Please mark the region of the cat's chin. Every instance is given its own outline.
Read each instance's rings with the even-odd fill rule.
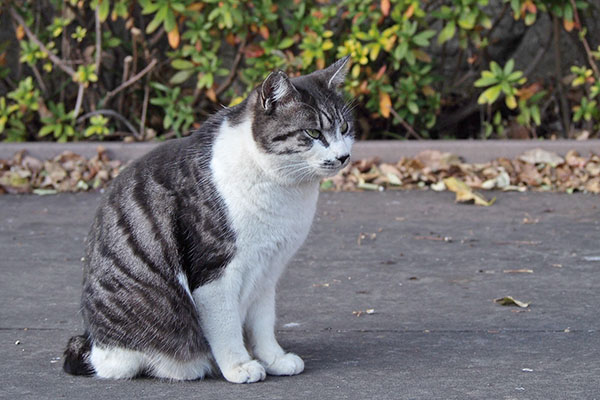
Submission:
[[[325,178],[332,177],[339,173],[343,168],[341,167],[334,167],[332,168],[322,167],[317,170],[316,175],[320,178]]]

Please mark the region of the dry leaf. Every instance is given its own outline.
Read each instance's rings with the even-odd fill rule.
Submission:
[[[390,116],[391,104],[392,106],[390,95],[380,90],[379,95],[379,102],[380,114],[385,118],[389,118]]]
[[[180,37],[179,30],[177,25],[175,25],[173,30],[171,30],[168,34],[168,42],[172,49],[177,49],[180,43]]]
[[[517,306],[522,308],[526,308],[530,305],[529,304],[515,299],[511,296],[507,296],[502,298],[494,299],[494,302],[503,306]]]
[[[488,201],[481,195],[477,193],[472,191],[470,187],[460,180],[454,177],[444,178],[443,182],[449,190],[456,193],[456,202],[466,202],[473,201],[476,205],[491,206],[495,201],[495,196],[492,200]]]
[[[380,3],[383,16],[387,17],[389,14],[391,6],[390,1],[391,0],[381,0],[381,2]]]
[[[518,157],[518,159],[527,163],[534,164],[544,163],[554,166],[561,164],[566,160],[559,156],[555,153],[551,152],[538,148],[535,149],[529,150]]]

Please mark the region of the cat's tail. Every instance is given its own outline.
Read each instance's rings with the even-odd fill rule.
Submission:
[[[89,357],[91,349],[91,342],[89,336],[87,334],[71,337],[64,352],[64,359],[63,370],[68,373],[74,375],[84,375],[88,376],[94,374],[94,369],[89,361]]]

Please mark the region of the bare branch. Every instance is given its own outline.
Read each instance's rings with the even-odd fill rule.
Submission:
[[[139,138],[144,140],[145,136],[145,126],[149,96],[150,86],[149,88],[148,80],[144,88],[144,97],[143,101],[142,112],[140,121]]]
[[[47,55],[50,60],[62,70],[66,73],[73,78],[76,72],[62,60],[47,49],[45,45],[34,35],[25,23],[22,17],[15,11],[13,7],[10,7],[9,10],[12,17],[14,19],[23,27],[26,34],[29,39],[33,42],[38,45],[40,49]]]
[[[83,98],[84,90],[85,88],[83,84],[79,84],[77,97],[75,107],[73,112],[73,116],[76,117],[79,113],[80,112]]]
[[[559,100],[559,103],[563,128],[565,136],[568,138],[570,134],[570,120],[568,102],[564,92],[562,81],[562,70],[561,61],[562,59],[560,47],[560,27],[558,17],[552,14],[553,24],[554,57],[555,59],[555,76]]]
[[[101,55],[101,24],[99,14],[99,6],[97,6],[95,12],[95,25],[96,43],[95,66],[96,72],[95,70],[96,74],[99,78],[100,73]]]
[[[135,75],[115,89],[107,93],[101,104],[107,104],[110,99],[115,95],[126,88],[130,86],[136,82],[140,79],[147,73],[152,70],[157,63],[157,59],[153,59],[142,71]]]
[[[411,136],[418,140],[423,140],[423,137],[416,132],[413,127],[409,124],[391,107],[389,107],[389,110],[391,114],[399,120],[401,124],[407,131],[410,135]]]
[[[215,91],[217,97],[229,87],[232,83],[234,79],[238,69],[243,53],[244,48],[246,44],[247,38],[246,36],[242,42],[239,46],[229,74],[225,80]]]
[[[81,123],[86,119],[96,115],[103,115],[110,116],[117,119],[123,123],[133,134],[136,138],[138,133],[134,127],[125,117],[113,110],[107,109],[100,109],[85,114],[80,117],[76,120],[77,123]]]
[[[591,49],[587,40],[585,36],[581,35],[581,40],[585,49],[588,59],[588,61],[595,74],[598,79],[600,79],[600,71],[594,60]],[[571,0],[571,4],[573,9],[574,16],[576,24],[581,31],[581,22],[577,10],[575,0]]]

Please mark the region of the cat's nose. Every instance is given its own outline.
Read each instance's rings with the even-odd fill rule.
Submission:
[[[345,164],[343,163],[351,156],[348,154],[344,154],[346,155],[339,156],[338,155],[337,160],[339,160],[341,164]]]

